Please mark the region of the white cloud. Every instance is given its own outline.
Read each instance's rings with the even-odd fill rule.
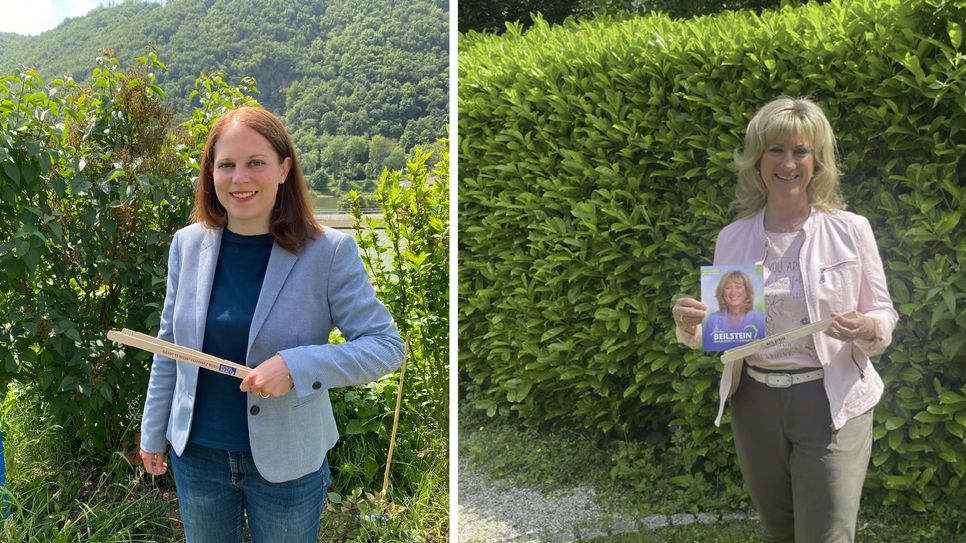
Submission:
[[[74,17],[83,15],[100,5],[101,0],[34,0],[26,2],[22,0],[0,0],[0,32],[13,32],[25,35],[35,35],[55,27],[68,17]]]

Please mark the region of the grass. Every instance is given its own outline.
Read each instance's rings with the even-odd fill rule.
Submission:
[[[609,543],[760,543],[761,539],[756,522],[722,522],[713,526],[695,525],[656,529],[651,531],[620,535],[592,541],[605,541]]]
[[[6,400],[2,428],[4,439],[11,516],[3,522],[0,539],[6,542],[40,541],[53,543],[78,541],[114,543],[127,542],[179,541],[175,535],[180,528],[174,513],[176,505],[173,487],[164,485],[164,479],[155,479],[145,475],[143,471],[130,469],[127,461],[119,452],[106,467],[79,454],[63,438],[63,429],[51,423],[44,409],[38,408],[29,395],[12,388]]]
[[[393,463],[392,480],[401,482],[398,488],[391,484],[388,496],[382,499],[375,491],[365,493],[358,487],[347,493],[334,493],[330,490],[330,498],[323,521],[321,541],[385,541],[442,543],[448,541],[449,522],[448,507],[448,441],[444,431],[435,430],[431,432],[415,432],[400,437],[394,457],[399,459],[400,450],[419,451],[415,454],[405,455],[402,461]],[[360,458],[347,458],[346,463],[359,463]],[[383,463],[379,468],[379,486],[382,479]],[[356,457],[361,448],[356,447],[351,454]],[[380,459],[384,463],[386,451],[381,451]]]
[[[641,532],[591,540],[596,543],[760,543],[761,539],[758,523],[746,521],[744,522],[722,522],[712,526],[694,525],[659,529],[648,532]],[[902,543],[921,542],[950,543],[963,541],[964,537],[963,531],[945,530],[922,525],[923,519],[919,519],[913,514],[894,517],[891,524],[886,524],[860,519],[856,533],[856,541],[864,543]],[[878,515],[885,514],[879,510]]]
[[[11,542],[30,541],[61,542],[87,541],[94,542],[122,542],[175,541],[176,521],[171,506],[161,489],[152,488],[136,495],[130,493],[138,487],[119,481],[112,481],[112,475],[102,474],[99,478],[92,472],[79,470],[77,463],[68,463],[63,474],[48,479],[18,482],[14,480],[11,485],[11,517],[3,523],[3,541]]]
[[[171,475],[155,478],[144,473],[143,469],[131,465],[125,455],[119,452],[105,462],[77,452],[65,437],[69,433],[51,423],[43,405],[17,387],[11,387],[6,399],[0,427],[4,440],[11,515],[0,526],[0,541],[7,543],[33,542],[68,543],[184,542],[184,533],[178,514],[178,502]],[[443,543],[448,535],[447,439],[445,431],[424,426],[420,431],[404,436],[397,446],[390,489],[386,499],[369,499],[361,489],[350,491],[332,488],[319,540],[326,543],[392,541],[422,543]],[[385,450],[377,455],[378,463],[385,463]],[[367,519],[369,514],[377,515],[375,523]],[[382,464],[379,473],[379,487],[382,480]]]
[[[614,440],[604,441],[598,436],[569,427],[529,428],[516,419],[489,418],[464,406],[460,412],[459,456],[470,468],[487,476],[552,494],[574,488],[575,481],[594,487],[600,509],[638,519],[659,515],[701,512],[755,514],[736,472],[714,476],[685,473],[675,463],[673,453],[642,442]],[[966,504],[942,504],[925,514],[883,505],[881,496],[867,489],[864,493],[856,540],[865,543],[947,543],[966,540]],[[599,543],[661,542],[666,543],[757,543],[761,541],[758,523],[752,520],[719,522],[712,525],[693,524],[649,530],[588,540]]]

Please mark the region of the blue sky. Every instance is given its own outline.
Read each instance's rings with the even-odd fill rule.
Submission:
[[[0,0],[0,32],[13,32],[24,35],[36,35],[57,26],[66,18],[82,16],[103,3],[108,3],[104,0]]]

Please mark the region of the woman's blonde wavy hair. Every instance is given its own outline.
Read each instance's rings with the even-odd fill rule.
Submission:
[[[809,143],[815,160],[813,177],[807,189],[809,203],[827,212],[844,209],[846,205],[839,191],[839,171],[835,137],[823,110],[809,98],[793,98],[782,96],[771,101],[760,108],[749,123],[742,148],[735,151],[734,160],[738,178],[735,200],[730,204],[729,211],[735,212],[738,219],[752,215],[765,206],[767,199],[766,188],[759,172],[760,161],[770,141],[785,136],[801,137]]]

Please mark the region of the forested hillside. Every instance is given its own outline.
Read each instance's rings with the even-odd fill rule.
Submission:
[[[225,79],[235,84],[247,75],[256,78],[260,103],[283,117],[301,149],[303,166],[314,188],[331,192],[370,188],[384,166],[401,168],[406,152],[415,144],[429,144],[445,134],[448,97],[447,0],[299,0],[169,0],[164,4],[131,0],[101,7],[33,38],[0,33],[0,73],[11,73],[27,65],[48,79],[70,73],[79,81],[87,79],[98,55],[110,48],[125,66],[152,47],[167,67],[158,80],[170,104],[179,114],[192,106],[188,99],[199,73],[223,72]]]

